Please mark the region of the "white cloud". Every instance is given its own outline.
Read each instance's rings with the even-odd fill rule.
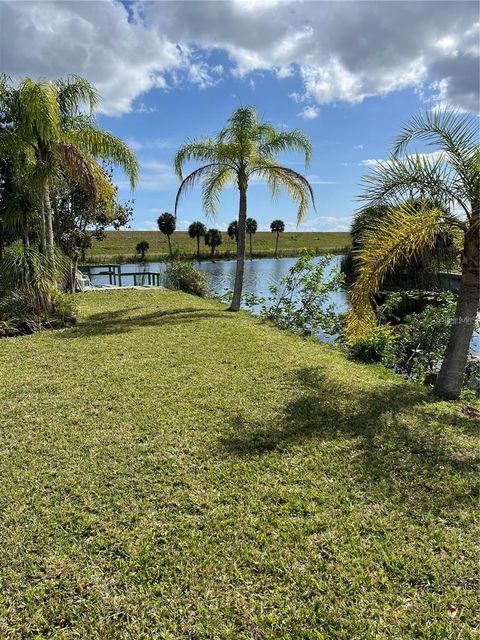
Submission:
[[[317,106],[313,105],[309,105],[305,107],[304,108],[304,109],[298,113],[299,116],[305,119],[313,119],[317,118],[320,112],[319,108]]]
[[[0,54],[2,71],[18,79],[26,75],[56,78],[75,72],[85,76],[97,86],[103,98],[102,112],[114,115],[132,111],[135,99],[154,87],[166,89],[181,82],[194,83],[205,89],[219,82],[229,72],[239,77],[268,70],[281,79],[296,76],[302,84],[291,96],[298,102],[329,104],[341,101],[357,103],[367,98],[410,87],[420,92],[430,88],[436,92],[436,99],[469,110],[479,110],[479,35],[478,8],[474,2],[347,2],[292,3],[273,0],[240,0],[232,2],[165,2],[124,4],[110,0],[100,2],[4,1],[0,3],[2,27]],[[227,69],[209,63],[210,52],[221,49],[231,59]]]
[[[341,184],[337,181],[333,181],[327,180],[322,179],[316,175],[307,175],[306,177],[310,184],[315,185],[334,185]]]
[[[364,149],[364,145],[362,144],[357,144],[359,145],[354,145],[353,148],[355,150],[362,150]]]

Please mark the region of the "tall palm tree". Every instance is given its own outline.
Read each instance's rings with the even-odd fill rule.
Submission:
[[[280,233],[284,232],[285,230],[285,224],[282,220],[278,219],[271,222],[270,228],[272,233],[276,233],[276,237],[275,252],[274,257],[277,258],[278,256],[278,249],[279,237]]]
[[[232,241],[233,239],[237,245],[238,243],[238,222],[239,221],[235,220],[228,225],[227,230],[227,234]]]
[[[175,232],[176,228],[176,217],[172,214],[168,212],[164,212],[158,217],[157,221],[157,225],[161,233],[167,236],[170,257],[174,256],[173,255],[171,240],[171,235]]]
[[[97,159],[109,160],[123,169],[130,179],[132,190],[136,184],[139,168],[135,155],[125,143],[111,134],[98,128],[92,113],[97,103],[97,93],[87,81],[73,74],[65,81],[60,80],[54,83],[47,80],[35,82],[29,78],[24,79],[17,88],[13,87],[5,76],[0,76],[0,112],[9,124],[0,135],[0,155],[28,162],[37,197],[38,208],[40,212],[42,246],[48,245],[52,250],[54,245],[53,217],[50,196],[50,186],[62,171],[84,188],[91,195],[92,207],[97,200],[111,200],[114,195],[113,188]],[[87,115],[82,110],[85,106],[90,110]]]
[[[196,221],[190,224],[188,229],[188,233],[191,238],[195,238],[197,242],[197,260],[200,261],[200,238],[205,236],[207,231],[206,227],[201,221]]]
[[[257,231],[258,226],[256,220],[252,218],[247,218],[246,223],[246,231],[249,236],[250,258],[251,260],[253,257],[253,236]]]
[[[221,232],[218,229],[212,228],[206,232],[205,237],[205,244],[210,247],[211,250],[210,255],[213,260],[215,250],[218,246],[222,244],[223,240]]]
[[[428,247],[433,247],[440,235],[450,234],[457,237],[461,247],[461,282],[455,314],[446,351],[434,389],[436,395],[451,399],[459,397],[480,300],[480,155],[478,118],[445,109],[417,115],[402,131],[395,144],[389,160],[379,164],[365,179],[363,198],[373,205],[387,204],[391,210],[365,233],[358,261],[358,277],[351,294],[352,310],[349,319],[349,329],[353,336],[365,334],[374,318],[370,297],[378,290],[384,277],[399,261],[412,259]],[[423,141],[434,148],[433,153],[404,155],[413,140]],[[411,198],[418,198],[425,203],[421,208],[410,206]]]
[[[175,202],[175,214],[182,195],[190,188],[199,183],[203,183],[203,206],[208,214],[215,215],[222,189],[229,183],[235,183],[239,191],[239,202],[237,260],[234,292],[230,310],[238,311],[240,307],[244,272],[248,186],[250,179],[257,177],[266,181],[270,188],[272,198],[276,196],[281,186],[285,187],[289,195],[298,205],[298,222],[303,218],[314,199],[312,188],[306,178],[294,170],[279,165],[276,159],[277,154],[292,150],[303,152],[307,166],[311,157],[311,145],[307,137],[299,130],[285,131],[277,131],[271,124],[260,121],[254,107],[242,107],[235,110],[229,119],[226,127],[213,139],[205,138],[188,142],[177,152],[174,162],[176,174],[181,182]],[[190,173],[187,177],[183,177],[183,170],[186,164],[194,160],[204,164]]]

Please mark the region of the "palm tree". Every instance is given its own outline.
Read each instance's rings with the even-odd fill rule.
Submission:
[[[274,255],[276,259],[278,256],[278,249],[279,237],[280,233],[281,233],[285,231],[285,225],[283,221],[278,219],[273,221],[272,222],[270,226],[271,230],[271,232],[276,233],[276,236],[275,253]]]
[[[207,231],[206,227],[201,221],[196,221],[189,225],[188,233],[191,238],[196,238],[197,244],[197,260],[200,261],[200,238],[205,236]]]
[[[149,250],[149,245],[148,241],[142,240],[136,246],[136,252],[141,255],[141,260],[144,261],[146,252]]]
[[[254,258],[253,257],[253,252],[252,239],[254,234],[256,233],[258,225],[256,220],[252,218],[247,218],[246,223],[246,231],[249,236],[250,254],[250,259]]]
[[[231,240],[235,240],[235,242],[238,246],[238,224],[237,220],[233,220],[228,226],[227,230],[227,234]]]
[[[167,236],[170,258],[173,255],[170,236],[175,232],[176,228],[176,218],[172,213],[165,212],[159,216],[157,220],[157,224],[160,232]]]
[[[402,131],[395,144],[389,161],[379,164],[365,179],[363,198],[373,205],[388,204],[390,212],[365,233],[358,261],[358,277],[351,294],[352,310],[348,323],[351,336],[366,335],[374,315],[371,304],[372,295],[378,290],[385,275],[401,260],[410,260],[428,247],[433,247],[439,236],[449,233],[457,237],[461,246],[461,283],[455,314],[446,351],[434,389],[436,395],[451,399],[457,398],[461,390],[470,345],[479,308],[480,292],[480,154],[478,121],[476,117],[445,109],[417,115]],[[413,140],[420,140],[435,148],[433,153],[404,155]],[[410,198],[418,198],[425,203],[420,209],[407,204]]]
[[[211,251],[210,254],[212,259],[213,259],[216,247],[222,244],[223,240],[221,232],[218,229],[212,228],[207,231],[205,235],[205,244],[210,247]]]
[[[248,186],[251,178],[257,177],[266,181],[274,198],[281,186],[285,187],[289,195],[298,205],[298,221],[303,218],[314,199],[312,189],[305,177],[293,170],[279,165],[276,159],[277,154],[291,150],[303,151],[306,165],[311,159],[311,145],[307,137],[299,130],[285,131],[277,131],[271,124],[260,121],[254,107],[242,107],[235,110],[229,119],[227,125],[213,140],[208,138],[187,142],[176,154],[174,164],[176,173],[181,183],[177,193],[175,211],[183,194],[197,183],[203,183],[203,206],[207,213],[214,215],[216,211],[222,189],[229,183],[234,183],[239,189],[239,199],[237,260],[234,292],[230,309],[237,312],[240,307],[244,272]],[[204,164],[190,173],[187,177],[183,177],[184,165],[195,159]]]
[[[97,200],[111,200],[114,195],[111,185],[97,159],[108,160],[121,167],[129,177],[132,190],[138,178],[138,163],[134,154],[124,142],[107,132],[98,129],[93,114],[97,101],[96,91],[87,81],[73,74],[65,81],[60,80],[54,83],[47,80],[36,82],[27,77],[16,89],[10,85],[6,76],[0,76],[0,112],[9,124],[2,132],[0,139],[0,154],[28,164],[32,181],[35,187],[40,215],[41,243],[45,251],[46,244],[52,251],[54,244],[53,217],[50,196],[50,186],[55,180],[59,172],[63,172],[83,187],[91,195],[92,207]],[[85,105],[90,110],[88,115],[81,111]]]

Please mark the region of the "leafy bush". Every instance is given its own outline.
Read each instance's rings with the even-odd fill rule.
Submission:
[[[393,330],[389,325],[378,326],[372,331],[368,337],[357,341],[349,346],[350,354],[355,358],[366,363],[382,363],[388,366],[393,366],[396,360],[396,346],[397,338]]]
[[[208,297],[210,294],[209,283],[206,274],[194,267],[191,263],[176,261],[172,261],[167,265],[165,277],[165,283],[167,288],[179,290],[202,297]]]
[[[29,294],[22,292],[16,292],[12,291],[5,294],[0,298],[0,320],[7,322],[12,325],[20,324],[35,317],[35,312],[32,298]]]
[[[52,295],[52,300],[55,316],[63,321],[77,317],[76,316],[78,307],[77,302],[77,298],[72,294],[65,293],[55,290]]]
[[[273,322],[282,328],[289,329],[307,335],[320,330],[329,337],[341,332],[340,320],[334,306],[329,301],[330,294],[338,289],[343,281],[343,277],[335,268],[327,277],[325,271],[331,260],[331,256],[323,256],[315,260],[306,252],[297,261],[280,281],[280,285],[273,285],[269,288],[271,296],[264,298],[257,298],[253,296],[245,296],[245,303],[247,307],[260,306],[260,316]]]

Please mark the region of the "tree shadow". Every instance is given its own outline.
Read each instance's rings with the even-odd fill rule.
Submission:
[[[345,442],[345,454],[351,462],[350,470],[360,483],[365,483],[369,493],[375,494],[379,486],[395,495],[417,495],[415,485],[419,488],[440,473],[475,475],[480,460],[478,450],[473,443],[465,448],[452,438],[452,427],[457,435],[475,437],[479,427],[476,421],[461,414],[456,415],[440,404],[433,396],[416,385],[385,381],[373,388],[356,380],[351,384],[338,380],[334,373],[318,366],[297,371],[291,384],[300,390],[298,395],[286,404],[277,422],[265,424],[252,422],[242,415],[234,415],[228,428],[229,434],[220,439],[222,453],[244,458],[287,452],[299,444],[303,445],[310,439]],[[444,504],[455,501],[472,500],[472,494],[465,495],[450,488],[450,495],[444,494],[444,483],[437,498]],[[431,494],[419,492],[418,500],[428,502],[439,489],[432,480]]]
[[[175,325],[196,322],[202,319],[208,319],[217,317],[226,318],[231,317],[224,310],[186,307],[155,311],[137,316],[134,312],[142,307],[128,307],[109,312],[103,312],[91,315],[84,321],[73,328],[56,334],[58,338],[67,339],[76,338],[80,336],[92,336],[127,333],[138,327]]]

